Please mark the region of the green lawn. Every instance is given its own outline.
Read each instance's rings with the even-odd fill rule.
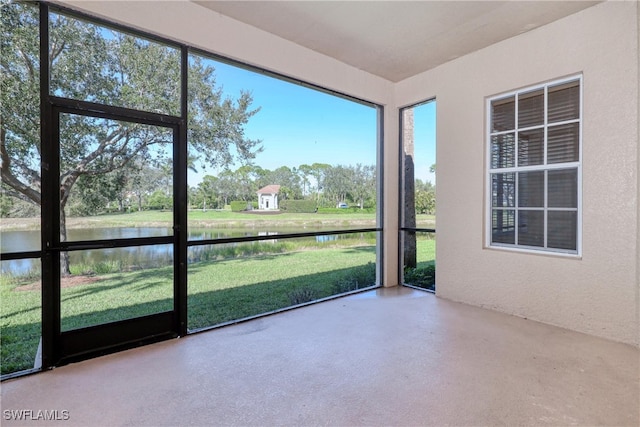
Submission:
[[[32,368],[41,334],[41,299],[40,290],[16,290],[16,284],[11,284],[2,279],[0,283],[0,353],[1,373],[4,374]]]
[[[362,247],[318,249],[239,259],[197,263],[189,266],[188,285],[188,328],[195,329],[263,313],[349,291],[375,285],[375,245]]]
[[[435,287],[435,235],[428,233],[416,233],[417,240],[416,245],[417,252],[416,255],[417,265],[415,269],[405,269],[404,274],[404,283],[414,286],[434,291]]]

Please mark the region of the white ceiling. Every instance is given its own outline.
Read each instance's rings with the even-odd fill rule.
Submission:
[[[383,1],[193,1],[198,4],[237,20],[256,27],[391,81],[396,82],[432,68],[450,60],[551,22],[596,4],[598,1]]]

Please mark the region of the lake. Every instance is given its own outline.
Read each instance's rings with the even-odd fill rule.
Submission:
[[[151,245],[145,246],[79,251],[70,252],[71,265],[92,265],[102,262],[122,261],[128,265],[137,266],[141,268],[170,265],[173,261],[173,245]],[[164,227],[123,227],[113,228],[72,229],[68,231],[68,241],[86,241],[108,239],[139,238],[165,236],[171,235],[172,229]],[[260,231],[253,229],[231,228],[217,229],[211,228],[189,229],[188,240],[193,241],[226,238],[284,234],[302,232],[298,229],[273,227],[268,230]],[[0,249],[3,253],[40,250],[40,231],[35,229],[30,231],[5,231],[0,234]],[[40,268],[40,259],[26,259],[22,260],[0,261],[0,267],[2,274],[21,275]],[[348,237],[348,235],[321,235],[305,238],[311,242],[329,242]],[[189,252],[197,252],[202,247],[191,247]],[[264,242],[276,242],[276,239],[263,241]]]

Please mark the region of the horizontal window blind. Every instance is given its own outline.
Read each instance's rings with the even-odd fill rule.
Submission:
[[[578,252],[581,151],[581,76],[570,79],[529,88],[489,100],[488,168],[490,225],[488,224],[490,245],[573,253]]]

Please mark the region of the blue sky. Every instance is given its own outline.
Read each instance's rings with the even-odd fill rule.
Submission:
[[[322,92],[210,59],[203,58],[204,62],[214,67],[217,85],[221,86],[225,95],[233,99],[237,98],[243,89],[252,92],[254,107],[261,107],[260,111],[250,119],[244,131],[248,138],[262,140],[264,150],[255,157],[254,163],[265,169],[273,170],[281,166],[297,167],[303,164],[322,163],[333,165],[375,165],[377,150],[377,113],[375,108]],[[415,179],[428,180],[435,184],[435,175],[429,172],[429,167],[435,163],[435,101],[416,107],[414,111],[415,169]],[[219,171],[203,169],[201,165],[196,173],[189,171],[189,186],[196,186],[206,174],[214,175]],[[112,38],[114,33],[106,29],[101,32],[105,38]],[[233,170],[241,165],[232,165]]]
[[[353,165],[357,164],[374,165],[376,161],[377,114],[374,108],[315,90],[215,61],[210,61],[216,70],[217,84],[222,86],[225,95],[235,99],[243,89],[252,92],[254,107],[261,107],[260,111],[250,119],[245,129],[247,138],[263,140],[264,151],[256,156],[254,163],[266,169],[272,170],[282,166],[297,167],[302,164],[323,163],[334,165]],[[435,162],[435,103],[429,103],[417,108],[414,114],[415,140],[416,178],[435,182],[435,177],[428,172],[429,166]],[[189,184],[194,186],[199,180],[201,174],[190,174]],[[210,169],[203,174],[215,174]]]
[[[414,136],[415,150],[414,154],[415,166],[415,178],[425,181],[431,181],[434,185],[436,182],[435,174],[429,172],[430,166],[436,163],[436,102],[432,101],[418,106],[414,108]]]

